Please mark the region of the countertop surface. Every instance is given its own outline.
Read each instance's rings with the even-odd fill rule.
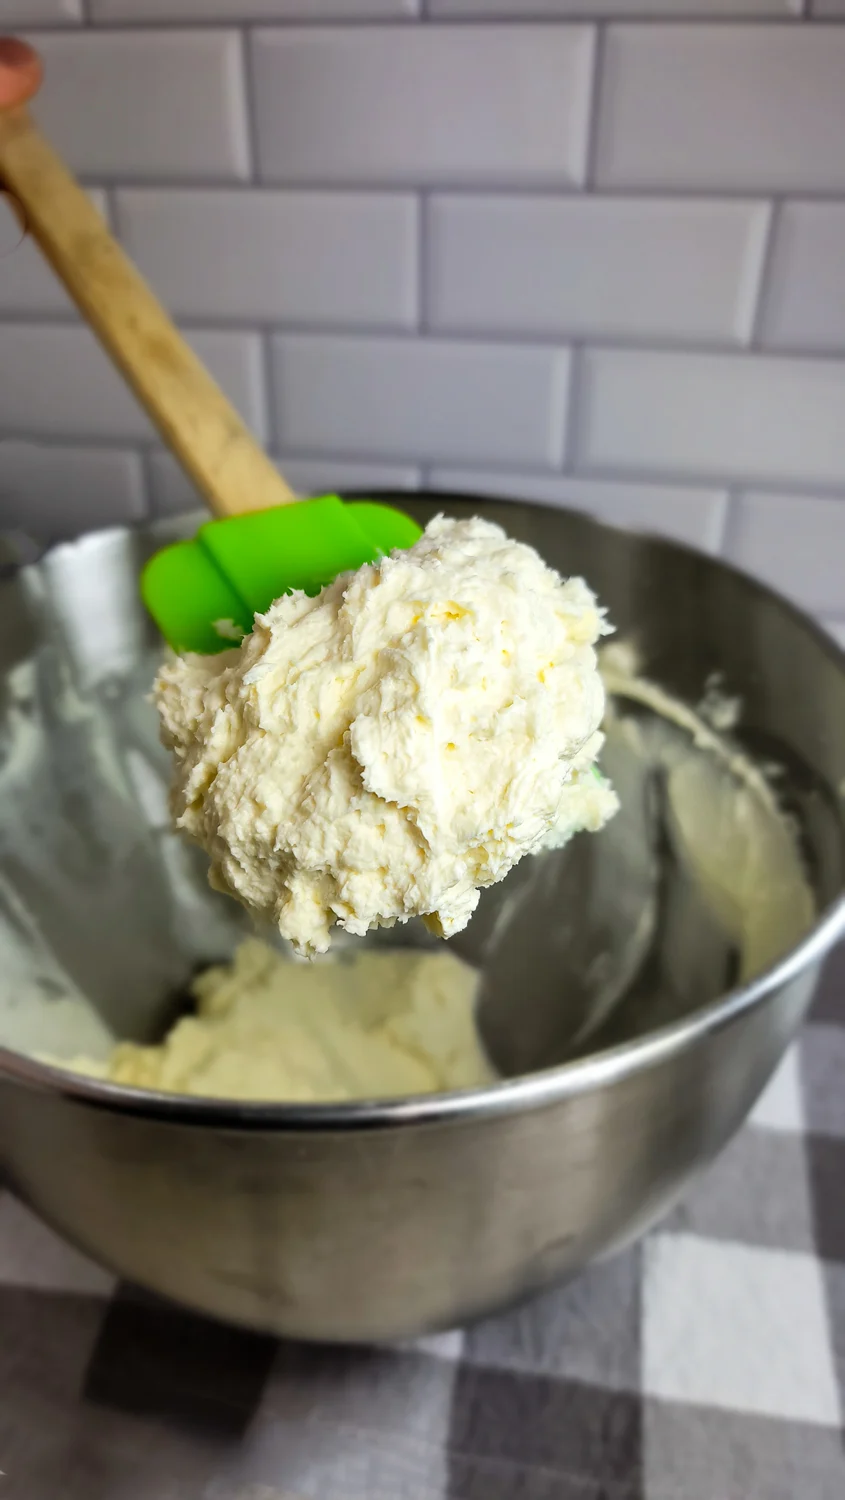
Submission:
[[[47,1231],[7,1192],[0,1195],[0,1500],[808,1500],[842,1500],[845,1490],[845,948],[830,963],[809,1022],[740,1135],[648,1239],[508,1316],[397,1349],[316,1349],[231,1330],[164,1306],[97,1269]]]

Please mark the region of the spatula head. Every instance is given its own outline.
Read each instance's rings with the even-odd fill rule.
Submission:
[[[209,522],[200,527],[195,540],[176,543],[156,554],[145,567],[140,584],[144,603],[167,641],[175,650],[211,654],[227,648],[251,631],[255,614],[265,611],[278,596],[299,589],[313,596],[336,577],[398,549],[408,548],[423,534],[413,519],[394,508],[370,501],[343,502],[337,495],[328,496]]]

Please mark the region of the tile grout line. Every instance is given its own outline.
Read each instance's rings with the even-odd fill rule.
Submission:
[[[0,449],[5,444],[20,444],[36,446],[45,450],[66,449],[73,452],[95,450],[102,453],[123,454],[162,448],[162,439],[152,435],[147,439],[137,436],[111,437],[84,435],[69,433],[60,434],[39,432],[28,429],[23,432],[17,429],[13,432],[0,431]]]
[[[524,462],[518,465],[491,462],[482,454],[476,459],[387,455],[382,452],[355,452],[287,446],[275,438],[267,446],[272,455],[283,453],[287,462],[325,463],[421,470],[445,469],[468,473],[487,471],[519,479],[557,481],[563,479],[634,486],[653,486],[657,491],[681,487],[701,492],[726,491],[736,500],[745,491],[760,490],[788,499],[814,499],[835,504],[845,501],[845,488],[762,475],[703,475],[680,470],[618,469],[602,465],[565,464],[562,468]],[[42,448],[151,455],[166,450],[155,433],[147,439],[134,435],[105,437],[101,434],[47,433],[31,430],[0,433],[0,446],[5,443],[33,444]]]
[[[587,115],[587,133],[585,147],[584,172],[584,188],[591,195],[596,183],[596,177],[600,116],[605,68],[604,64],[606,45],[606,25],[600,22],[596,27],[594,37],[590,92]]]
[[[529,330],[478,329],[469,331],[448,326],[426,331],[424,339],[412,328],[377,323],[347,322],[316,323],[312,318],[300,323],[283,319],[172,314],[179,328],[188,332],[229,334],[235,337],[263,333],[322,341],[404,343],[433,341],[492,352],[514,351],[546,353],[577,347],[606,353],[639,354],[696,359],[718,358],[733,363],[762,361],[800,366],[810,363],[845,366],[845,345],[832,349],[773,346],[759,348],[735,341],[710,341],[691,337],[675,340],[646,335],[604,334],[562,329],[550,334]],[[0,310],[0,328],[66,331],[77,324],[73,310],[60,309],[19,311],[7,308]]]
[[[770,202],[769,217],[758,275],[757,291],[750,323],[748,346],[751,351],[758,352],[762,350],[763,327],[771,291],[776,244],[782,215],[783,203],[779,197],[773,196]]]
[[[114,35],[160,32],[223,31],[245,26],[275,33],[292,28],[313,31],[333,29],[359,30],[384,29],[396,30],[411,29],[418,20],[444,30],[463,28],[474,31],[493,26],[503,29],[575,28],[598,24],[595,10],[573,10],[560,17],[540,6],[509,15],[471,14],[457,15],[431,14],[427,0],[421,0],[416,12],[380,16],[296,15],[265,17],[243,10],[236,19],[195,16],[181,19],[161,15],[153,20],[138,18],[90,19],[92,28]],[[736,15],[705,13],[677,15],[663,11],[648,11],[646,4],[640,14],[609,14],[601,19],[610,25],[660,27],[673,31],[703,31],[715,25],[721,29],[765,32],[780,27],[796,27],[802,19],[811,19],[816,30],[841,30],[845,21],[843,16],[813,16],[809,9],[809,0],[804,0],[805,12],[759,14],[741,13]],[[26,22],[26,32],[73,34],[84,29],[78,24],[57,25],[55,21]],[[91,0],[81,0],[84,16]]]
[[[258,167],[260,142],[257,115],[257,104],[253,60],[252,34],[249,26],[240,26],[238,30],[240,67],[249,167],[247,186],[253,188],[258,182]]]
[[[582,343],[576,342],[570,345],[570,365],[567,395],[567,406],[563,428],[563,449],[561,471],[565,474],[576,469],[579,444],[579,428],[583,408],[584,386],[586,379],[586,348]]]
[[[264,328],[259,333],[261,356],[263,411],[266,437],[263,446],[271,454],[281,443],[282,410],[273,344],[273,332],[268,328]]]
[[[240,75],[242,73],[243,101],[246,117],[246,136],[249,153],[249,188],[260,186],[258,163],[260,159],[260,131],[258,127],[258,105],[255,87],[254,50],[252,46],[252,26],[239,26]],[[278,438],[278,399],[272,330],[266,320],[260,320],[257,325],[261,395],[260,416],[264,431],[263,446],[266,451],[272,450]]]
[[[120,216],[118,200],[118,188],[114,186],[108,186],[100,190],[103,194],[104,208],[103,217],[112,235],[122,243],[120,224]]]
[[[759,472],[742,476],[723,471],[706,474],[679,467],[662,469],[643,465],[620,468],[610,464],[576,462],[571,469],[571,477],[579,479],[660,486],[678,485],[703,489],[728,489],[732,487],[753,490],[762,490],[787,498],[814,498],[835,503],[845,499],[845,488],[839,484],[825,484],[815,479],[805,481],[792,475],[789,479]]]
[[[152,470],[152,448],[142,448],[134,450],[137,454],[139,460],[143,492],[145,501],[145,518],[150,519],[156,518],[158,512],[154,504],[154,486]]]
[[[739,490],[733,483],[727,487],[727,496],[721,533],[718,549],[718,555],[724,558],[732,559],[736,534],[740,496]]]
[[[417,258],[416,275],[416,289],[417,307],[416,332],[421,335],[430,334],[430,250],[431,228],[431,201],[429,192],[421,189],[416,198],[416,211],[417,215],[415,249]]]
[[[845,178],[840,186],[816,189],[757,186],[736,187],[727,185],[719,188],[670,184],[605,184],[590,192],[561,176],[524,177],[520,180],[509,174],[479,182],[456,182],[447,178],[409,176],[405,182],[386,181],[371,177],[321,177],[318,173],[303,181],[292,178],[263,176],[254,183],[228,173],[217,175],[204,171],[191,175],[133,171],[110,172],[81,170],[76,174],[84,187],[123,187],[129,190],[177,194],[194,189],[234,194],[252,191],[256,186],[269,194],[322,195],[368,194],[383,197],[409,197],[422,190],[452,199],[512,198],[516,201],[533,198],[548,202],[564,201],[570,204],[592,199],[617,203],[650,203],[663,206],[679,203],[698,203],[717,208],[737,204],[753,207],[780,198],[793,204],[845,204]]]

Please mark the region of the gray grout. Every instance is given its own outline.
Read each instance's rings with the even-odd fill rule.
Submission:
[[[415,454],[400,455],[369,451],[355,452],[290,447],[274,437],[267,447],[272,454],[283,451],[285,462],[364,465],[413,469],[428,474],[437,468],[469,473],[493,469],[504,477],[511,473],[515,479],[586,480],[636,486],[653,485],[657,492],[679,486],[701,491],[728,490],[734,498],[741,493],[760,490],[789,498],[840,501],[845,500],[845,485],[824,485],[814,481],[805,483],[798,479],[785,480],[761,473],[742,476],[721,472],[705,475],[680,469],[663,470],[634,466],[623,469],[605,465],[568,463],[562,468],[543,464],[493,465],[481,452],[476,460],[456,460],[444,455],[434,459]],[[38,431],[5,432],[0,428],[0,452],[4,442],[30,443],[45,447],[139,453],[145,456],[162,449],[162,440],[154,434],[143,440],[137,436],[105,438],[96,434],[44,434]]]
[[[809,346],[779,346],[751,347],[738,340],[708,340],[680,335],[675,340],[661,336],[587,333],[583,330],[561,330],[543,334],[533,330],[468,330],[445,326],[426,329],[422,336],[414,327],[341,321],[319,324],[312,319],[302,322],[285,319],[250,319],[240,316],[184,315],[171,311],[175,323],[185,332],[216,332],[247,336],[264,335],[321,340],[443,343],[494,350],[522,349],[544,351],[584,349],[606,352],[639,353],[746,361],[762,359],[770,362],[840,364],[845,363],[845,345],[830,350]],[[80,324],[78,316],[72,308],[35,311],[0,308],[0,326],[66,329]]]
[[[247,28],[241,28],[240,35],[241,73],[244,93],[249,163],[249,186],[253,187],[258,183],[259,137],[257,114],[257,106],[251,34]]]
[[[147,441],[135,435],[122,437],[105,437],[101,434],[59,433],[47,433],[37,430],[15,428],[12,432],[0,428],[0,450],[5,443],[16,443],[34,445],[47,449],[56,448],[87,451],[93,448],[103,452],[124,453],[135,453],[144,451],[145,447],[154,448],[161,446],[161,439],[150,437]]]
[[[736,203],[751,205],[769,201],[776,196],[797,202],[824,203],[845,201],[845,173],[840,186],[810,191],[802,188],[785,189],[781,186],[715,187],[680,187],[674,184],[600,184],[588,193],[576,183],[557,177],[517,181],[511,177],[490,178],[481,183],[429,178],[423,180],[410,178],[404,183],[387,183],[377,178],[322,178],[316,173],[305,182],[268,176],[262,178],[261,188],[278,191],[303,191],[327,193],[400,194],[423,190],[440,195],[475,199],[493,197],[564,199],[568,201],[590,198],[655,202],[702,202],[716,205]],[[250,185],[239,181],[202,182],[195,179],[154,181],[150,178],[126,185],[142,187],[154,186],[183,188],[193,186],[230,187],[234,190]]]
[[[420,192],[457,199],[505,198],[578,201],[599,200],[650,202],[657,204],[696,202],[718,207],[725,204],[759,205],[777,199],[789,202],[818,204],[845,203],[845,178],[841,186],[814,190],[768,186],[728,187],[679,187],[675,185],[600,185],[588,191],[579,185],[557,178],[518,182],[509,176],[477,182],[411,178],[397,184],[374,178],[323,178],[314,174],[305,181],[264,176],[255,181],[227,174],[183,176],[123,172],[119,173],[83,172],[77,174],[83,187],[113,188],[142,192],[175,193],[216,191],[234,194],[258,191],[269,194],[364,195],[382,197],[410,197]]]
[[[114,187],[106,187],[102,189],[104,196],[104,215],[107,226],[115,237],[120,238],[121,230],[120,215],[117,191]]]
[[[563,469],[574,463],[578,447],[578,439],[584,393],[583,389],[584,373],[584,351],[581,343],[574,343],[571,348],[571,363],[568,388],[567,409],[565,414],[563,434]]]
[[[278,414],[280,409],[278,394],[275,364],[272,347],[272,337],[268,329],[263,329],[260,334],[263,399],[263,411],[266,434],[266,446],[269,451],[280,439]]]
[[[799,478],[786,479],[758,472],[740,477],[728,471],[718,471],[708,474],[677,468],[662,469],[636,465],[624,468],[611,465],[591,464],[574,466],[570,477],[610,481],[616,483],[653,484],[657,486],[679,485],[713,489],[758,490],[794,498],[812,498],[838,500],[845,498],[845,485],[827,485],[814,481],[806,482]]]
[[[147,518],[152,518],[156,514],[153,501],[153,489],[151,459],[151,450],[141,448],[136,450],[140,464],[143,491],[145,499],[145,513]]]
[[[387,344],[425,342],[491,350],[596,350],[602,353],[683,355],[695,359],[761,360],[775,363],[841,365],[845,360],[845,347],[825,351],[810,346],[750,348],[744,343],[688,338],[668,339],[645,335],[599,335],[578,330],[541,335],[533,330],[469,330],[444,327],[426,330],[424,336],[405,326],[388,327],[383,324],[347,323],[299,323],[295,321],[184,315],[175,312],[173,321],[186,333],[228,333],[245,336],[266,335],[319,341],[380,342]],[[0,328],[67,329],[81,323],[73,308],[36,312],[0,311]]]
[[[591,190],[595,184],[599,136],[601,104],[603,89],[606,30],[604,24],[599,24],[596,29],[594,41],[594,51],[589,100],[584,183],[586,189]]]
[[[290,16],[275,18],[241,12],[237,17],[161,17],[150,20],[139,18],[86,22],[100,32],[123,34],[147,32],[232,30],[244,25],[269,32],[296,29],[318,30],[333,29],[354,30],[411,28],[420,22],[444,28],[466,27],[474,29],[493,25],[504,28],[551,26],[566,28],[595,25],[598,19],[594,10],[572,11],[560,17],[539,7],[534,11],[528,8],[513,15],[429,15],[427,0],[420,0],[418,15],[362,16]],[[646,3],[636,16],[624,11],[600,17],[601,22],[610,26],[702,30],[715,26],[721,29],[767,29],[800,25],[802,14],[718,14],[678,15],[649,9]],[[57,26],[53,21],[26,23],[27,33],[75,34],[83,29],[78,23]],[[810,19],[816,29],[838,29],[845,23],[845,18],[813,16],[805,12],[803,18]],[[87,14],[87,0],[83,0],[83,12]]]
[[[845,501],[845,489],[760,476],[692,475],[679,471],[618,470],[602,466],[566,465],[563,470],[521,463],[517,468],[507,465],[493,466],[502,479],[512,475],[516,487],[523,480],[541,479],[548,481],[584,480],[634,486],[653,485],[657,493],[682,485],[704,495],[717,490],[727,492],[728,501],[720,545],[724,555],[730,554],[737,504],[743,493],[760,490],[787,498],[828,500],[832,503]],[[437,468],[471,475],[491,466],[481,455],[474,462],[377,454],[302,449],[271,443],[269,447],[272,456],[283,452],[282,463],[344,464],[415,470],[418,486],[425,488]],[[77,434],[0,433],[0,453],[4,442],[32,443],[42,447],[86,451],[93,449],[136,455],[141,463],[145,494],[150,513],[153,508],[153,486],[151,478],[151,459],[154,452],[163,450],[159,439],[106,439],[97,436],[85,438]]]
[[[757,350],[761,347],[764,321],[770,293],[777,236],[782,212],[782,202],[775,197],[771,204],[765,244],[759,272],[756,301],[752,318],[749,345],[752,350]]]
[[[738,487],[728,486],[727,501],[719,548],[719,555],[729,557],[733,555],[736,532],[737,515],[739,500]]]
[[[430,194],[422,190],[417,196],[416,211],[417,215],[415,248],[417,259],[416,297],[417,301],[417,331],[424,334],[430,332],[430,288],[431,264],[430,248],[431,234],[431,217]]]

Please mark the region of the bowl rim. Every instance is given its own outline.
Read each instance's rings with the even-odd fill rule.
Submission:
[[[824,958],[845,934],[845,889],[820,915],[802,941],[751,981],[735,987],[690,1014],[639,1037],[595,1053],[514,1078],[498,1079],[485,1087],[395,1098],[318,1103],[295,1103],[229,1100],[135,1088],[87,1077],[0,1046],[0,1079],[96,1108],[151,1120],[244,1133],[266,1132],[300,1134],[470,1123],[549,1107],[655,1067],[725,1029]],[[845,673],[845,649],[803,608],[741,567],[680,540],[603,521],[575,507],[512,496],[426,490],[344,489],[344,495],[394,503],[418,499],[458,504],[560,511],[593,530],[616,532],[699,559],[738,578],[762,598],[778,605],[815,638],[817,644]],[[147,518],[132,525],[107,528],[46,548],[36,566],[51,553],[82,548],[94,540],[141,532],[168,535],[191,521],[192,512],[176,517]]]

